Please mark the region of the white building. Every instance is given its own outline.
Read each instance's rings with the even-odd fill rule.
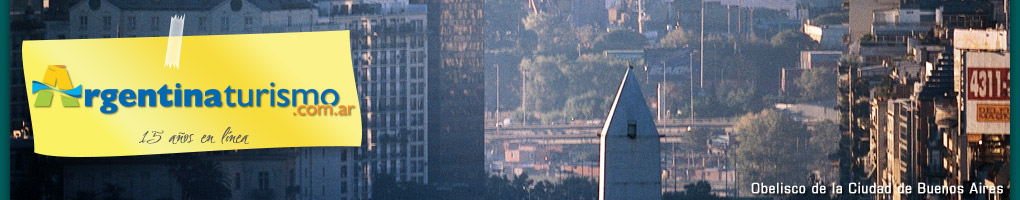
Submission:
[[[316,20],[316,9],[311,3],[297,0],[210,0],[200,1],[178,0],[165,0],[142,3],[125,0],[83,0],[70,7],[68,21],[47,21],[47,39],[115,38],[120,37],[152,37],[167,36],[169,32],[170,18],[176,15],[185,15],[184,35],[213,35],[232,34],[292,31],[303,29],[310,30]]]

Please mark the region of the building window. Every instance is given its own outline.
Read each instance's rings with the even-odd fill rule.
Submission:
[[[632,121],[629,121],[627,125],[627,136],[632,139],[635,139],[636,137],[637,132],[636,127],[636,122]]]
[[[269,184],[269,176],[268,172],[262,171],[264,172],[259,172],[259,189],[267,189]]]
[[[88,17],[86,16],[82,16],[80,17],[79,18],[79,28],[80,30],[84,30],[87,29],[88,23]]]
[[[159,17],[151,17],[151,23],[150,30],[155,31],[159,30]]]
[[[222,26],[222,31],[228,31],[230,30],[229,26],[230,22],[230,19],[227,17],[223,17],[222,19],[221,28]]]
[[[241,178],[240,173],[235,173],[234,176],[234,186],[235,190],[240,190]]]
[[[130,29],[134,29],[136,26],[136,18],[132,16],[133,17],[127,17],[126,22],[127,28]]]
[[[247,31],[251,31],[254,26],[254,18],[252,17],[246,17],[244,18],[245,30]]]
[[[341,182],[341,189],[340,187],[341,191],[341,194],[346,194],[348,191],[348,184],[345,180],[344,182]]]
[[[103,26],[104,30],[109,30],[112,26],[112,17],[110,16],[103,16]]]
[[[348,167],[346,166],[341,166],[341,172],[340,177],[342,178],[346,178],[348,176],[348,172],[347,171]]]
[[[204,17],[199,17],[198,20],[198,29],[201,30],[206,30],[206,18]]]

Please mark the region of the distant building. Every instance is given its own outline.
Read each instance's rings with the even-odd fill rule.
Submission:
[[[293,31],[304,30],[309,31],[316,21],[315,7],[307,2],[296,0],[219,0],[197,1],[170,0],[148,3],[141,3],[124,0],[81,0],[69,8],[69,20],[47,21],[47,39],[69,39],[167,36],[171,17],[175,15],[186,15],[183,35],[210,35],[252,33]]]
[[[64,158],[63,183],[64,197],[71,199],[83,193],[102,194],[108,186],[122,187],[121,197],[130,199],[147,200],[170,199],[181,199],[183,190],[173,170],[186,170],[175,166],[176,159],[193,164],[205,161],[214,161],[220,168],[226,185],[233,200],[251,199],[294,199],[296,194],[294,189],[295,171],[293,167],[294,149],[257,149],[259,150],[225,151],[194,153],[194,157],[170,155],[157,155],[97,158]],[[195,170],[203,170],[212,168],[203,168]]]
[[[800,56],[800,69],[810,69],[821,68],[834,69],[838,66],[843,54],[843,51],[801,51]]]
[[[901,0],[886,0],[864,1],[845,0],[844,6],[849,8],[849,37],[851,41],[858,41],[858,39],[864,35],[872,32],[872,25],[874,21],[874,11],[879,10],[895,8],[899,6]]]
[[[431,177],[427,172],[431,166],[428,160],[429,137],[428,90],[429,51],[426,28],[428,24],[426,6],[421,4],[410,4],[405,0],[390,0],[352,3],[347,1],[320,1],[315,4],[317,11],[315,30],[341,28],[351,30],[351,44],[352,58],[362,113],[362,146],[358,148],[299,148],[295,165],[298,170],[298,179],[302,190],[298,199],[362,199],[371,198],[372,184],[376,176],[384,174],[392,176],[397,182],[407,181],[423,184],[432,183]]]
[[[427,124],[429,145],[427,152],[429,183],[437,185],[444,189],[461,189],[468,192],[451,198],[476,199],[480,198],[485,179],[484,128],[485,113],[484,108],[484,42],[484,1],[470,0],[412,0],[411,3],[421,3],[429,6],[427,20],[428,60],[427,78],[429,83],[427,100],[428,116]]]
[[[808,24],[803,24],[803,32],[809,36],[814,41],[818,43],[822,49],[835,50],[840,50],[845,49],[844,40],[848,37],[847,28],[844,24],[821,25]]]

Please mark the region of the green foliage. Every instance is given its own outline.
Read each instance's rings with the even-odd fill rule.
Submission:
[[[522,8],[519,1],[513,0],[486,0],[484,11],[486,17],[484,33],[486,38],[486,49],[504,49],[515,48],[519,46],[518,42],[521,37],[521,32],[519,31],[523,25],[520,19],[524,18],[528,12]]]
[[[222,199],[228,199],[232,196],[231,191],[228,187],[227,176],[219,163],[211,160],[200,160],[193,156],[183,156],[175,159],[170,165],[170,171],[174,176],[181,187],[182,199],[207,199],[211,200]]]
[[[683,47],[692,41],[697,41],[697,38],[692,38],[695,34],[692,32],[686,31],[682,28],[678,28],[671,31],[664,36],[659,42],[659,47],[666,48],[672,48]]]
[[[562,56],[550,57],[542,56],[538,56],[532,59],[526,58],[521,61],[520,68],[525,77],[524,96],[525,94],[524,102],[527,106],[528,112],[540,111],[544,112],[560,110],[563,106],[567,97],[564,95],[567,91],[567,87],[562,87],[569,84],[569,80],[560,69],[561,66],[566,65],[566,58]]]
[[[730,157],[737,166],[737,182],[744,183],[759,182],[767,184],[775,183],[796,184],[805,183],[809,175],[808,166],[812,163],[811,159],[815,149],[810,143],[811,133],[803,123],[794,120],[787,115],[773,110],[764,110],[759,113],[748,114],[742,117],[735,126],[737,146],[731,153]],[[744,193],[749,188],[742,188]]]
[[[809,36],[808,36],[802,32],[795,30],[787,30],[782,32],[781,32],[771,38],[771,44],[776,47],[782,47],[790,49],[790,48],[799,50],[802,49],[811,49],[818,44],[811,40]]]
[[[392,200],[415,199],[440,199],[452,192],[439,190],[433,186],[428,185],[406,180],[398,182],[395,177],[389,174],[376,174],[373,176],[372,195],[373,199],[378,200]]]
[[[686,184],[683,187],[685,191],[683,192],[674,192],[666,193],[662,196],[664,200],[701,200],[724,199],[711,194],[711,186],[709,182],[702,180],[695,183]]]
[[[563,112],[568,119],[599,119],[603,118],[607,115],[609,106],[608,102],[612,100],[599,95],[594,91],[589,92],[579,96],[570,97],[566,102]]]
[[[497,88],[498,86],[499,109],[502,111],[511,111],[521,106],[522,89],[521,74],[519,67],[522,57],[517,52],[507,51],[500,52],[487,52],[485,61],[487,68],[485,75],[485,91],[486,107],[488,111],[492,111],[496,108]]]
[[[861,42],[874,42],[876,39],[877,38],[873,35],[869,33],[867,33],[863,35],[859,38],[860,43]]]
[[[811,19],[811,24],[818,25],[828,25],[848,23],[849,19],[847,12],[833,12],[829,13],[815,17],[815,18]]]
[[[526,113],[521,110],[516,110],[511,113],[511,114],[510,118],[515,121],[512,123],[536,123],[540,121],[535,115],[530,113]]]
[[[542,200],[546,199],[565,200],[589,200],[597,198],[597,191],[598,185],[595,179],[583,177],[568,177],[556,183],[548,181],[537,181],[531,180],[527,174],[522,174],[512,179],[501,176],[489,176],[486,181],[485,190],[486,194],[484,199],[489,199],[500,200],[504,199],[509,200]]]
[[[579,43],[578,36],[570,25],[566,23],[567,20],[563,17],[558,15],[542,12],[530,14],[521,21],[526,29],[535,33],[537,37],[537,44],[532,53],[539,55],[547,55],[551,56],[558,55],[576,55],[577,50]]]
[[[685,149],[685,152],[706,153],[708,148],[707,147],[708,140],[710,140],[713,133],[711,130],[703,128],[698,128],[691,131],[692,132],[681,133],[681,149]]]
[[[597,52],[600,52],[606,50],[630,50],[643,49],[647,43],[647,39],[641,33],[626,29],[617,29],[601,35],[596,40],[594,45]]]
[[[835,71],[831,69],[816,68],[816,69],[807,70],[803,71],[800,77],[796,79],[794,83],[801,89],[801,96],[800,98],[801,102],[809,102],[833,100],[836,98],[837,82],[837,77]]]

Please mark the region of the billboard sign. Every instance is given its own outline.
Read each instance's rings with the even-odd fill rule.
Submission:
[[[964,53],[966,68],[966,117],[968,134],[1009,134],[1010,106],[1010,85],[1009,54],[994,52],[977,52],[969,51]]]
[[[664,48],[662,49],[646,49],[644,53],[645,63],[645,71],[650,76],[661,77],[665,71],[667,77],[672,79],[677,78],[688,78],[692,64],[696,65],[699,61],[691,55],[695,55],[690,49],[682,48]]]

